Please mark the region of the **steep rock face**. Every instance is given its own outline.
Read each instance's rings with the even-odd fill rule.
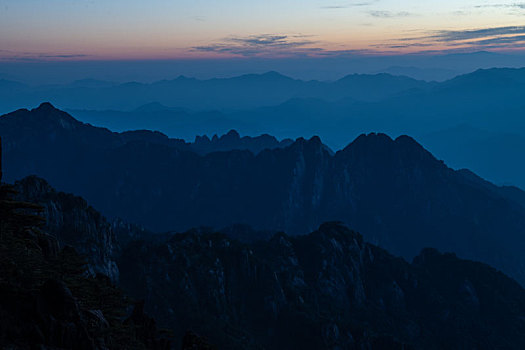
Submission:
[[[145,299],[150,311],[164,325],[170,325],[180,337],[188,327],[207,337],[220,348],[243,349],[249,348],[312,349],[411,349],[462,349],[466,348],[489,349],[503,347],[516,350],[525,346],[525,321],[525,292],[517,283],[486,265],[458,259],[452,254],[441,254],[431,249],[424,250],[411,265],[375,246],[365,243],[360,235],[336,223],[327,223],[309,235],[293,238],[279,233],[266,243],[242,244],[216,233],[189,232],[175,235],[164,243],[135,242],[128,246],[120,261],[123,287],[138,296]]]
[[[93,276],[100,272],[114,281],[118,280],[119,273],[117,265],[114,259],[119,248],[113,229],[103,216],[87,204],[84,199],[65,193],[55,191],[45,180],[32,176],[15,183],[14,189],[17,193],[15,199],[36,203],[43,207],[42,215],[45,219],[45,230],[55,237],[62,246],[68,245],[74,247],[81,255],[85,256],[88,262],[88,270]]]
[[[238,224],[247,224],[258,230],[281,230],[293,235],[309,232],[325,221],[339,220],[363,233],[365,239],[410,259],[427,246],[456,253],[461,257],[490,263],[525,284],[525,220],[524,193],[516,189],[508,190],[476,180],[464,171],[454,171],[435,158],[410,137],[403,136],[394,140],[383,134],[362,135],[344,149],[334,154],[316,137],[306,140],[301,138],[286,147],[263,150],[256,154],[247,150],[236,150],[199,154],[192,151],[190,143],[182,145],[154,133],[142,132],[117,134],[77,122],[70,116],[46,104],[32,111],[22,110],[0,117],[0,131],[4,137],[5,155],[9,178],[35,173],[46,178],[55,188],[83,196],[111,220],[118,217],[156,231],[181,231],[200,226],[220,228]],[[239,140],[234,133],[224,138]],[[221,143],[219,137],[210,143]]]
[[[37,204],[17,201],[13,196],[15,192],[11,186],[2,184],[0,188],[0,349],[71,349],[94,350],[125,349],[150,349],[167,350],[171,346],[168,339],[159,337],[154,321],[143,314],[141,308],[137,309],[123,322],[126,307],[129,303],[120,290],[112,284],[108,277],[100,274],[93,276],[86,273],[85,262],[74,249],[68,246],[60,249],[56,238],[42,231],[44,219],[31,213],[44,211]]]

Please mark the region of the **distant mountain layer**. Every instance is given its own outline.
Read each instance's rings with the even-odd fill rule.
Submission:
[[[425,89],[433,84],[406,77],[394,76],[382,73],[375,75],[349,75],[335,82],[305,81],[293,79],[274,72],[269,72],[264,74],[252,74],[231,78],[200,80],[181,76],[172,80],[164,80],[148,84],[133,82],[121,84],[87,81],[66,85],[56,85],[33,87],[5,80],[0,80],[0,94],[4,97],[0,105],[0,112],[37,104],[45,100],[65,108],[84,109],[103,109],[132,110],[138,108],[142,105],[154,102],[164,105],[200,110],[252,108],[280,104],[291,98],[319,98],[333,100],[349,97],[366,101],[384,98],[409,89]]]
[[[390,67],[376,71],[376,73],[385,73],[393,75],[401,76],[405,76],[427,81],[443,81],[451,79],[461,74],[456,70],[441,68],[420,68],[412,66],[390,66]]]
[[[234,133],[209,141],[223,152],[212,152],[212,144],[204,151],[191,148],[198,145],[170,139],[159,133],[143,132],[117,133],[83,124],[48,104],[31,111],[22,110],[0,117],[0,134],[3,140],[6,177],[10,182],[33,173],[46,178],[58,189],[81,195],[110,218],[120,217],[155,231],[183,230],[201,225],[219,228],[236,224],[247,224],[259,230],[282,230],[291,234],[309,233],[324,221],[341,221],[362,232],[366,240],[410,258],[427,246],[457,253],[461,257],[482,261],[491,264],[524,283],[525,215],[522,192],[515,188],[500,188],[462,171],[452,171],[409,137],[403,136],[394,140],[383,134],[362,135],[342,150],[334,154],[317,138],[299,139],[288,145],[271,140],[273,146],[261,151],[258,139],[240,138]],[[236,140],[226,151],[223,146],[230,138]],[[245,143],[251,144],[256,152],[246,151]],[[244,150],[233,149],[242,146]]]

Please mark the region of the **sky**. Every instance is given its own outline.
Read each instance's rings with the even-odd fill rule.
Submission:
[[[245,0],[0,0],[0,61],[58,60],[91,60],[206,59],[239,57],[244,58],[328,57],[351,55],[385,55],[415,53],[490,51],[511,51],[525,49],[525,2],[502,0],[487,1],[415,0],[267,0],[261,1]]]

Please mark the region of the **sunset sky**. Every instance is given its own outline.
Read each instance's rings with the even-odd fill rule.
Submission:
[[[517,50],[525,48],[525,2],[501,1],[443,0],[439,1],[419,0],[396,1],[392,0],[267,0],[261,1],[203,0],[0,0],[0,60],[151,59],[234,57],[266,57],[359,55],[422,52],[446,52],[488,50]]]

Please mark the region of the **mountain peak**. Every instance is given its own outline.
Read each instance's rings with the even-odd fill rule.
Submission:
[[[447,168],[445,164],[437,159],[413,138],[405,135],[399,136],[395,140],[383,133],[372,133],[361,135],[341,151],[336,153],[350,161],[361,161],[366,163],[373,158],[376,167],[379,163],[383,168],[387,164],[396,167],[404,166],[409,168],[422,166],[429,169],[442,169]]]
[[[342,150],[345,151],[352,148],[359,147],[374,145],[394,143],[391,137],[383,133],[376,133],[374,132],[366,134],[364,133],[360,135],[353,141],[347,146]]]
[[[270,77],[283,78],[287,78],[287,79],[289,78],[276,71],[269,71],[261,75],[263,76]]]
[[[54,110],[58,111],[59,110],[55,107],[49,102],[43,102],[35,109],[33,110],[42,111],[47,111]]]
[[[232,79],[247,79],[251,80],[253,79],[257,81],[275,82],[276,81],[292,81],[293,79],[278,72],[274,71],[267,71],[269,72],[258,74],[249,74],[243,75]]]
[[[66,112],[59,109],[54,106],[49,102],[43,102],[36,108],[31,110],[30,113],[34,118],[38,118],[40,120],[45,120],[52,121],[55,123],[59,123],[62,128],[69,129],[84,124],[79,121]]]
[[[420,145],[416,140],[411,137],[406,135],[402,135],[396,138],[395,140],[386,134],[382,133],[377,133],[373,132],[373,133],[359,135],[356,139],[343,149],[343,151],[356,147],[360,149],[364,147],[368,148],[389,147],[390,149],[395,146],[405,148],[409,148],[413,149],[424,150],[423,146]]]
[[[226,134],[221,137],[221,139],[227,138],[228,139],[240,139],[240,134],[235,130],[233,129],[229,131]]]
[[[315,144],[322,144],[321,138],[319,136],[316,135],[312,136],[309,140],[309,142],[311,142]]]
[[[399,135],[395,140],[396,143],[399,144],[404,145],[402,144],[409,145],[420,147],[422,148],[422,146],[413,138],[407,135]]]

